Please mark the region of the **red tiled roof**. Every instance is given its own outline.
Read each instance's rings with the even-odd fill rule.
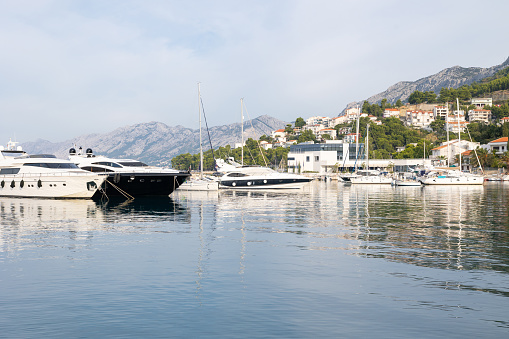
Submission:
[[[489,144],[494,143],[506,142],[508,141],[508,137],[503,137],[498,139],[497,139],[490,142],[489,143]]]

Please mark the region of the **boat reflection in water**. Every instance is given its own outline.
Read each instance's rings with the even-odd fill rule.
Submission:
[[[18,198],[0,198],[0,243],[7,246],[11,242],[26,236],[31,238],[42,236],[40,231],[49,232],[66,232],[75,233],[102,230],[114,230],[121,231],[128,228],[116,227],[113,225],[132,224],[138,225],[149,222],[167,222],[171,221],[188,222],[190,215],[187,209],[171,198],[140,198],[129,201],[122,199],[111,199],[105,202],[99,202],[92,200],[57,200]]]

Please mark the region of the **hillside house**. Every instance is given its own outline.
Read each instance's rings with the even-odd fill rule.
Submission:
[[[495,154],[499,155],[504,153],[508,151],[507,145],[508,139],[508,137],[503,137],[492,141],[487,144],[488,150],[491,152],[495,151]]]
[[[286,133],[284,129],[279,129],[275,131],[274,130],[271,134],[271,137],[276,141],[280,141],[285,142],[286,140]]]
[[[489,123],[491,120],[491,111],[489,110],[479,109],[476,109],[468,111],[468,116],[469,122],[477,121],[480,122]]]
[[[449,110],[447,106],[435,106],[433,109],[433,114],[435,119],[439,118],[443,118],[445,120],[449,113]]]
[[[471,100],[471,104],[476,106],[478,108],[483,108],[486,106],[492,106],[492,98],[472,98]]]
[[[325,134],[329,135],[334,141],[337,137],[337,131],[334,129],[326,128],[328,129],[323,129],[318,131],[316,135],[316,136],[322,138]]]
[[[399,118],[400,114],[400,110],[395,108],[386,108],[383,113],[383,118],[387,118],[394,117]]]
[[[419,110],[415,111],[407,111],[406,114],[406,122],[407,126],[411,126],[421,128],[429,128],[430,125],[435,119],[432,111],[423,111]]]

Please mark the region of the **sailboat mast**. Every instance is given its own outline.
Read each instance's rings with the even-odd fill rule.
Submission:
[[[201,107],[201,100],[200,83],[198,83],[198,98],[199,118],[199,130],[200,150],[200,179],[203,179],[203,157],[202,138],[202,126]]]
[[[460,172],[462,171],[461,167],[462,165],[461,156],[462,152],[461,143],[461,133],[460,126],[459,111],[460,107],[459,106],[459,100],[457,97],[457,113],[458,131],[458,135],[459,153],[459,168]]]
[[[244,142],[243,127],[243,122],[244,118],[243,113],[243,98],[241,98],[241,163],[242,167],[244,165],[243,161],[244,157],[244,149],[243,151],[244,146]]]
[[[370,125],[368,122],[367,126],[366,143],[366,151],[365,149],[366,158],[367,170],[369,170],[369,129]]]
[[[360,114],[360,110],[359,106],[357,106],[358,114],[356,125],[356,133],[355,137],[356,141],[356,158],[355,164],[354,171],[357,172],[357,164],[359,152],[359,124]]]
[[[447,167],[450,167],[450,153],[449,134],[449,127],[450,129],[449,122],[449,109],[448,102],[446,102],[446,108],[447,106],[446,115],[446,124],[447,142]]]

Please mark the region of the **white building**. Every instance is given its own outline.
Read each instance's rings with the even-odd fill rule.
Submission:
[[[266,141],[262,141],[264,140],[260,141],[260,145],[263,149],[267,150],[273,148],[273,144]]]
[[[347,122],[347,118],[344,114],[343,116],[340,116],[332,118],[330,120],[329,126],[326,127],[330,128],[334,128],[336,125],[340,124],[343,124]]]
[[[383,113],[383,118],[387,118],[394,117],[399,118],[400,114],[400,113],[399,109],[391,108],[386,108]]]
[[[345,135],[343,139],[344,142],[349,143],[356,143],[357,141],[357,139],[355,139],[360,137],[360,134],[358,133],[350,133],[346,135]]]
[[[486,123],[489,123],[491,119],[491,111],[489,110],[479,109],[476,109],[468,111],[468,114],[469,122],[478,121]]]
[[[447,106],[435,106],[433,109],[434,118],[437,119],[437,118],[441,118],[445,119],[449,113],[449,110]]]
[[[285,142],[286,140],[286,133],[284,129],[279,129],[277,130],[272,132],[271,135],[271,136],[274,140],[279,141]]]
[[[319,131],[325,128],[326,127],[322,124],[317,124],[313,125],[306,125],[302,127],[302,130],[311,130],[315,136],[316,135],[317,135]]]
[[[336,139],[337,139],[337,131],[334,129],[326,128],[328,129],[323,129],[318,131],[316,135],[316,136],[321,137],[326,134],[328,134],[333,140]]]
[[[316,117],[312,117],[307,119],[306,121],[306,125],[316,125],[320,124],[328,128],[331,118],[327,117],[323,117],[317,116]]]
[[[425,128],[429,127],[432,122],[436,120],[435,119],[432,111],[424,111],[419,110],[415,111],[407,111],[406,114],[406,122],[407,126],[411,126],[421,128]]]
[[[492,141],[487,144],[488,150],[491,152],[495,151],[496,154],[503,154],[503,153],[508,151],[507,145],[508,141],[508,137],[503,137]]]
[[[476,106],[478,108],[484,108],[484,106],[492,106],[492,98],[472,98],[471,100],[471,104]]]
[[[356,144],[343,142],[335,140],[333,141],[328,141],[324,144],[315,144],[311,142],[292,145],[288,154],[288,171],[294,173],[314,172],[320,175],[330,173],[333,171],[351,171],[356,167],[360,168],[366,165],[366,161],[364,151],[364,146],[361,142],[359,145],[359,157],[356,156]],[[423,164],[423,158],[419,159],[369,159],[369,167],[372,169],[386,169],[390,167],[397,171],[406,171],[410,167]],[[426,158],[425,164],[429,165],[432,162]]]
[[[441,146],[436,147],[431,150],[432,153],[430,157],[433,160],[442,157],[446,159],[449,157],[451,164],[454,160],[456,155],[464,152],[469,150],[473,150],[480,146],[480,142],[472,142],[464,140],[459,141],[458,139],[454,139],[447,142],[442,143]]]
[[[469,123],[465,121],[447,121],[444,127],[446,131],[452,132],[454,133],[458,133],[458,129],[460,133],[466,132],[465,131]]]

